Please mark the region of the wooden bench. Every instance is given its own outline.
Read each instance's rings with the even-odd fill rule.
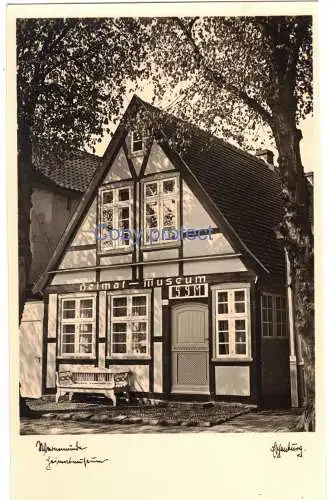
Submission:
[[[128,393],[129,389],[129,380],[130,372],[115,373],[102,371],[79,372],[69,371],[65,371],[56,373],[56,384],[57,388],[56,397],[56,402],[58,402],[59,398],[69,392],[69,400],[71,401],[74,393],[94,393],[103,394],[112,400],[114,406],[116,406],[116,394],[122,392]]]

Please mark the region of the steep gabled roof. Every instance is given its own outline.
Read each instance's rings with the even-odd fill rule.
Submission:
[[[68,189],[82,193],[86,191],[95,172],[101,165],[102,159],[99,157],[80,150],[74,150],[69,153],[64,160],[59,160],[55,154],[40,150],[40,148],[34,147],[33,154],[33,162],[35,171],[48,179],[53,183],[63,188]]]
[[[173,140],[175,128],[181,123],[182,129],[189,132],[187,146],[177,153],[172,149],[172,155],[180,168],[185,168],[192,176],[199,188],[217,210],[221,221],[221,227],[228,227],[239,248],[268,275],[281,275],[285,270],[284,248],[276,237],[275,230],[282,216],[282,188],[277,172],[269,168],[263,161],[192,125],[182,121],[171,115],[166,115],[165,125],[159,126],[159,131],[165,137],[167,142]],[[126,132],[126,118],[118,128],[105,153],[100,166],[91,180],[90,184],[64,234],[46,270],[34,287],[34,292],[41,291],[48,281],[47,273],[52,270],[59,260],[91,198],[94,194],[104,173],[117,152]],[[142,106],[148,110],[160,112],[156,108],[134,96],[125,113],[125,117],[130,115]]]
[[[283,247],[276,237],[275,231],[282,217],[282,189],[280,180],[277,172],[272,170],[263,161],[232,146],[220,139],[214,138],[201,130],[191,126],[191,134],[190,145],[180,155],[183,160],[220,211],[252,254],[267,268],[270,273],[279,273],[284,271],[284,252]]]
[[[186,146],[180,149],[179,155],[226,220],[235,231],[241,240],[250,251],[264,266],[271,273],[280,273],[285,271],[285,260],[283,246],[276,236],[275,232],[283,215],[282,204],[282,185],[277,171],[271,168],[262,160],[191,124],[161,111],[140,99],[141,104],[148,110],[159,114],[165,117],[165,124],[162,129],[167,138],[174,140],[180,129],[183,134],[188,133]]]

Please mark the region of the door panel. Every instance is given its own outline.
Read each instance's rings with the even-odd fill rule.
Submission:
[[[172,353],[171,357],[172,365],[172,379],[171,388],[172,392],[201,393],[209,393],[209,384],[208,373],[209,369],[208,358],[208,305],[197,303],[192,304],[178,304],[172,308]]]

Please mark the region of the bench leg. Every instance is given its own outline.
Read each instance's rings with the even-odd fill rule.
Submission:
[[[116,397],[114,393],[114,391],[107,391],[105,394],[108,398],[112,400],[114,408],[116,406],[117,402]]]
[[[69,392],[69,400],[71,403],[74,393],[73,392]]]
[[[60,398],[62,394],[60,390],[58,388],[57,390],[55,400],[56,403],[58,403],[59,399]]]

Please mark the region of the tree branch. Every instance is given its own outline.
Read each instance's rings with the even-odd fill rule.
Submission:
[[[244,91],[227,82],[224,76],[207,65],[205,61],[204,57],[194,39],[191,32],[190,32],[185,24],[181,19],[176,17],[174,19],[181,29],[192,48],[196,59],[199,65],[204,69],[207,74],[209,79],[215,84],[231,93],[240,99],[255,112],[260,115],[262,119],[271,125],[272,117],[270,113],[255,99],[251,97]],[[193,27],[194,21],[191,26],[191,28]]]

